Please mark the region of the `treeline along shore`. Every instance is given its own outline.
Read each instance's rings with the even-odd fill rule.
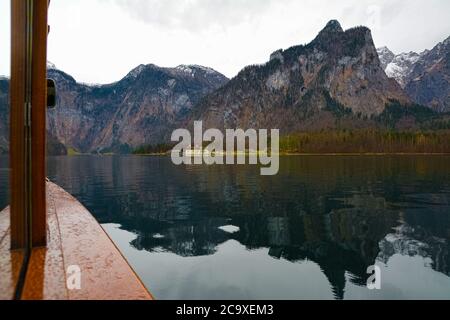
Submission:
[[[437,153],[442,154],[450,153],[450,130],[424,131],[399,131],[363,129],[358,130],[322,131],[318,132],[300,133],[285,136],[280,139],[280,152],[285,153],[363,153],[377,153],[398,154],[405,153],[418,154],[422,153],[427,154]]]
[[[280,139],[280,153],[283,154],[450,154],[450,130],[446,129],[438,130],[406,131],[371,129],[365,129],[343,130],[324,130],[312,132],[301,132],[283,136]],[[164,155],[170,153],[174,145],[169,143],[160,143],[162,144],[142,146],[134,150],[132,154],[141,155]]]

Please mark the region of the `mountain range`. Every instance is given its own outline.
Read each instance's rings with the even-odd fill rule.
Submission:
[[[379,48],[378,52],[382,66],[389,77],[395,79],[402,87],[411,99],[420,104],[425,105],[439,112],[450,112],[450,37],[438,44],[431,50],[426,50],[422,53],[410,52],[396,55],[386,47]]]
[[[172,128],[179,119],[183,119],[204,96],[217,89],[228,81],[226,77],[212,69],[200,66],[187,66],[183,65],[175,68],[163,68],[153,65],[140,65],[119,81],[112,84],[97,86],[93,86],[77,83],[72,77],[61,71],[54,68],[48,69],[48,76],[57,82],[57,107],[48,112],[48,125],[50,132],[64,144],[80,152],[130,152],[133,148],[142,145],[159,143],[166,138],[168,130]]]
[[[338,21],[330,21],[327,25],[311,43],[292,47],[286,50],[277,50],[266,64],[247,67],[227,84],[204,99],[194,111],[192,120],[203,119],[207,127],[226,128],[280,128],[283,135],[300,130],[330,129],[339,126],[343,119],[347,126],[373,125],[367,121],[359,121],[364,117],[368,118],[379,116],[391,101],[397,101],[404,106],[413,103],[395,80],[388,78],[381,66],[370,30],[364,27],[359,27],[344,31]]]
[[[59,142],[68,148],[85,153],[127,153],[141,146],[168,143],[173,128],[190,127],[195,120],[203,120],[205,127],[224,128],[280,128],[282,134],[329,129],[385,128],[408,129],[432,128],[436,122],[449,120],[450,107],[450,38],[440,43],[434,49],[418,54],[413,52],[396,55],[386,47],[376,49],[370,30],[365,27],[357,27],[344,31],[338,21],[332,19],[312,42],[305,45],[299,45],[272,53],[265,64],[248,66],[231,80],[213,69],[195,65],[182,65],[175,68],[164,68],[153,65],[140,65],[118,82],[105,85],[90,85],[79,83],[71,76],[52,65],[48,64],[48,77],[54,79],[57,85],[57,108],[48,111],[48,128],[52,150],[57,153],[63,152]],[[7,152],[8,120],[8,79],[0,78],[0,152]]]

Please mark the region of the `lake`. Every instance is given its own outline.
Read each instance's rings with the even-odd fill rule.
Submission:
[[[111,156],[79,156],[75,157],[51,157],[48,162],[48,176],[76,197],[92,212],[124,254],[156,299],[410,299],[423,298],[450,299],[450,156],[287,156],[281,158],[279,175],[261,177],[258,166],[174,166],[168,157]],[[368,290],[366,284],[368,277],[367,268],[375,264],[381,268],[381,290]],[[0,207],[7,205],[7,170],[0,167]]]

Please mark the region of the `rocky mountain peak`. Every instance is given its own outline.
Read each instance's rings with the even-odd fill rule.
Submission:
[[[426,105],[439,112],[450,112],[450,37],[449,37],[438,44],[431,50],[423,52],[411,67],[405,82],[405,89],[409,96],[415,101],[420,104]]]
[[[331,20],[312,42],[307,45],[307,47],[313,47],[318,50],[327,53],[330,57],[339,58],[347,56],[348,57],[356,57],[364,55],[366,57],[370,57],[374,56],[378,57],[370,29],[363,26],[354,27],[344,31],[337,20]]]
[[[445,40],[444,39],[443,44],[446,45],[450,45],[450,36]]]
[[[175,68],[183,72],[191,73],[197,71],[201,71],[211,74],[219,73],[213,69],[212,68],[199,65],[179,65],[179,66]]]
[[[64,72],[60,70],[55,68],[51,68],[47,67],[47,75],[49,78],[54,80],[58,83],[66,84],[68,83],[72,84],[76,83],[76,80],[71,76]]]
[[[333,19],[311,43],[273,52],[266,64],[249,66],[245,68],[234,78],[219,90],[210,95],[194,108],[193,120],[203,119],[205,127],[224,128],[246,127],[259,128],[280,128],[285,133],[307,128],[312,129],[324,128],[334,122],[333,117],[345,114],[361,115],[369,117],[381,114],[392,99],[406,104],[410,101],[397,83],[387,77],[380,64],[375,46],[369,29],[365,27],[358,27],[343,31],[339,23]]]
[[[386,47],[382,47],[377,50],[381,64],[388,77],[396,80],[414,102],[427,106],[438,112],[446,112],[450,111],[450,37],[437,44],[432,50],[425,50],[419,54],[415,52],[406,52],[395,55]]]
[[[337,20],[330,20],[326,25],[318,34],[317,36],[312,43],[321,43],[328,46],[332,46],[336,39],[340,37],[344,32],[344,31],[340,24]]]
[[[344,31],[340,24],[338,20],[330,20],[325,27],[321,32],[321,33],[328,32],[342,32]]]
[[[382,64],[388,77],[395,79],[403,88],[407,85],[408,78],[411,73],[414,66],[419,60],[422,56],[414,52],[407,52],[392,56],[394,57],[384,55],[381,57],[380,55],[380,61],[387,61],[386,65]]]
[[[448,38],[438,44],[434,49],[441,50],[448,50],[450,46],[450,37],[448,37]]]
[[[147,66],[143,64],[142,64],[138,66],[137,67],[130,71],[126,77],[127,78],[136,78],[142,71],[146,69]]]
[[[47,69],[57,69],[55,64],[49,61],[47,61]]]
[[[199,65],[180,65],[175,68],[175,72],[176,71],[180,73],[194,78],[195,77],[201,77],[206,79],[213,80],[220,82],[227,82],[228,80],[225,76],[220,73],[212,68]]]
[[[383,69],[387,69],[385,68],[394,60],[395,56],[395,55],[388,47],[384,46],[377,49],[377,52],[379,56],[381,65]]]

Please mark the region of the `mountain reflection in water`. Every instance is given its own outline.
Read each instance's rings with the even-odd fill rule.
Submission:
[[[213,260],[223,245],[236,243],[245,246],[249,260],[259,249],[267,248],[271,261],[265,259],[267,266],[255,264],[252,268],[267,268],[268,272],[257,282],[276,275],[271,274],[273,260],[294,263],[312,262],[316,264],[329,283],[329,292],[319,292],[314,297],[329,297],[330,293],[337,299],[346,298],[346,287],[352,284],[365,287],[367,279],[367,267],[376,263],[394,269],[387,264],[393,256],[420,257],[426,262],[417,271],[440,273],[447,282],[450,278],[450,156],[358,157],[296,156],[281,158],[279,175],[272,177],[259,176],[259,168],[251,166],[174,166],[167,157],[104,157],[82,156],[50,158],[49,163],[49,177],[77,197],[104,225],[115,224],[135,237],[119,246],[155,295],[160,298],[209,298],[200,274],[194,279],[184,276],[194,295],[189,297],[184,293],[167,293],[178,283],[170,283],[170,277],[161,279],[151,272],[158,269],[161,253],[170,253],[182,258],[172,270],[177,273],[183,273],[183,263],[209,256]],[[421,298],[438,297],[450,298],[450,288],[438,294],[431,288],[423,289],[418,282],[415,288]],[[249,298],[259,297],[250,283],[234,284]],[[141,267],[137,251],[152,257],[152,265]],[[240,297],[224,290],[221,296],[219,282],[215,290],[218,298]],[[271,298],[281,298],[276,294],[284,289],[280,288],[267,288]],[[302,297],[308,297],[307,287],[303,293]],[[207,281],[214,281],[215,277],[210,275]],[[294,292],[289,298],[299,298]]]

